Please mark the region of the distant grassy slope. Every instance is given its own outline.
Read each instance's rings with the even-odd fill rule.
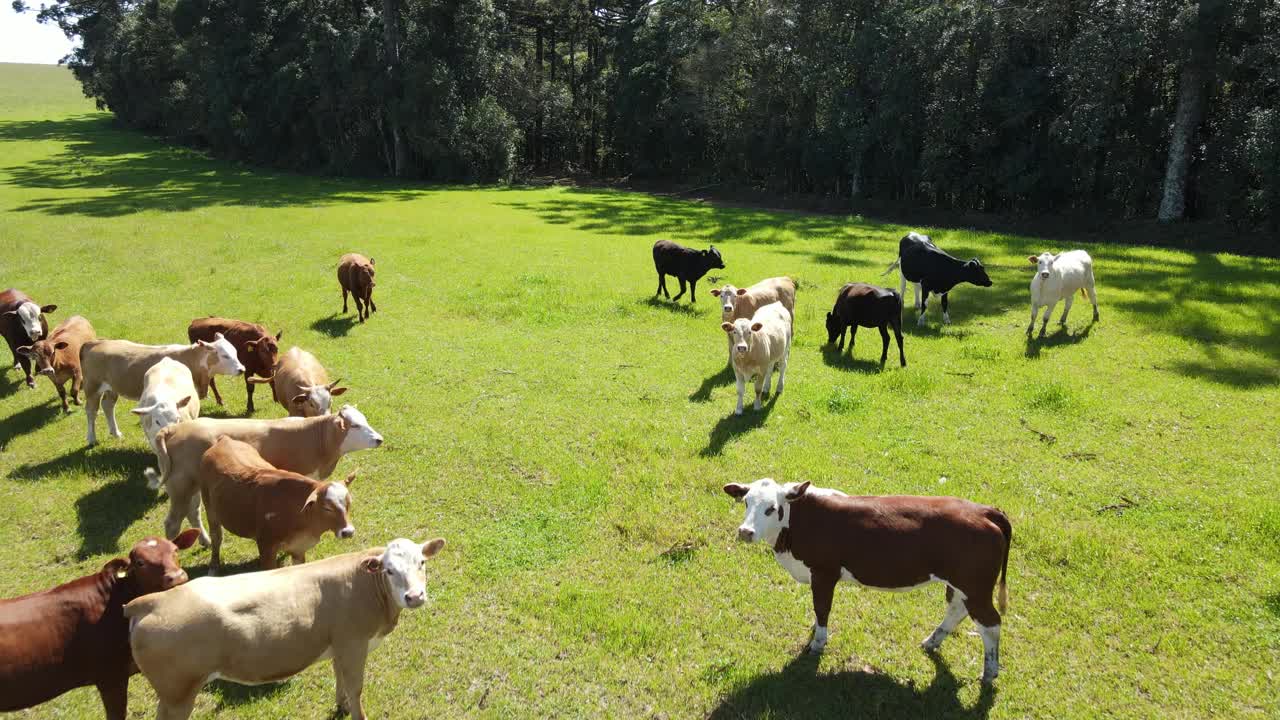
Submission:
[[[861,219],[725,209],[634,194],[567,189],[428,187],[282,175],[215,161],[114,127],[83,98],[65,69],[0,65],[0,282],[61,306],[52,320],[83,313],[103,335],[147,342],[181,342],[190,318],[214,313],[263,322],[319,355],[389,444],[345,459],[338,471],[356,470],[356,541],[324,540],[317,558],[398,537],[446,536],[449,545],[431,568],[429,609],[408,614],[370,661],[364,700],[373,717],[847,718],[1276,717],[1280,660],[1280,369],[1280,262],[1134,247],[1094,246],[1102,321],[1077,302],[1068,330],[1026,341],[1028,254],[1057,247],[1054,241],[926,228],[944,248],[988,263],[994,288],[959,287],[952,299],[952,327],[907,325],[907,369],[878,369],[879,336],[863,329],[852,361],[826,350],[822,319],[842,281],[877,281],[904,229]],[[798,657],[811,621],[810,597],[762,549],[733,542],[741,511],[719,491],[724,482],[765,476],[864,493],[952,493],[1004,508],[1015,526],[1001,676],[995,693],[979,692],[981,644],[967,622],[934,662],[916,647],[943,616],[942,589],[899,595],[843,587],[837,594],[826,656]],[[166,503],[146,489],[140,472],[153,461],[125,401],[118,415],[126,436],[85,451],[83,413],[62,418],[47,380],[31,393],[11,370],[0,375],[0,597],[39,590],[88,572],[160,527]],[[741,285],[784,272],[799,279],[796,337],[786,391],[763,412],[730,419],[734,391],[707,282],[695,307],[655,302],[650,246],[659,236],[724,250],[726,280]],[[251,689],[220,683],[200,695],[197,717],[327,718],[333,673],[318,666],[284,684]],[[363,326],[341,315],[334,263],[352,249],[377,258],[379,313]],[[97,695],[86,688],[17,718],[100,717]],[[132,681],[131,717],[151,717],[155,700],[143,678]],[[225,382],[226,410],[205,401],[205,415],[243,412],[243,386]],[[246,571],[255,554],[249,541],[231,537],[223,554]],[[259,390],[260,418],[283,415]],[[186,562],[200,576],[209,554],[197,549]]]

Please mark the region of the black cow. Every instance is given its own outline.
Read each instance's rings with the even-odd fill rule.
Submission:
[[[927,306],[927,299],[930,293],[940,294],[944,323],[950,324],[948,308],[948,292],[957,284],[967,282],[983,287],[989,287],[993,284],[980,261],[975,258],[966,261],[962,261],[942,251],[926,236],[913,232],[901,238],[898,257],[882,275],[886,275],[895,268],[900,268],[901,276],[900,295],[905,296],[907,281],[913,283],[916,308],[920,311],[917,325],[923,325]]]
[[[882,368],[886,361],[889,344],[888,326],[893,328],[899,350],[901,367],[906,367],[901,328],[902,297],[896,291],[862,283],[847,283],[839,292],[832,311],[826,314],[826,325],[829,337],[828,344],[835,344],[838,351],[843,349],[845,330],[849,328],[849,352],[852,357],[857,327],[878,328],[883,342],[880,364]]]
[[[653,247],[653,256],[655,267],[659,277],[658,288],[655,297],[660,294],[671,300],[665,284],[665,275],[671,275],[677,278],[680,284],[680,291],[673,300],[677,302],[686,290],[686,280],[688,284],[692,302],[696,302],[696,282],[711,269],[716,268],[721,269],[725,268],[720,252],[712,246],[707,250],[701,251],[684,247],[667,240],[658,240]]]

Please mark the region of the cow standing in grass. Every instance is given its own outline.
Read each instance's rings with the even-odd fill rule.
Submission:
[[[751,319],[757,310],[771,303],[778,302],[794,317],[794,307],[796,287],[794,280],[788,277],[776,277],[761,281],[747,288],[738,288],[730,284],[712,290],[711,294],[721,300],[722,322],[732,323],[741,318]],[[728,349],[730,366],[732,363],[733,349],[731,336]]]
[[[915,306],[919,311],[917,325],[924,325],[928,296],[932,293],[940,294],[944,324],[950,324],[948,294],[958,283],[967,282],[982,287],[989,287],[993,284],[977,257],[963,262],[938,248],[928,236],[912,232],[900,239],[899,256],[882,275],[886,275],[896,268],[900,268],[901,281],[899,294],[904,298],[908,281],[913,283]]]
[[[1092,260],[1088,253],[1082,250],[1075,250],[1059,254],[1046,252],[1037,256],[1033,255],[1027,258],[1037,268],[1030,285],[1031,303],[1031,319],[1026,331],[1028,335],[1032,333],[1039,308],[1044,307],[1043,321],[1040,333],[1043,336],[1053,309],[1059,300],[1065,300],[1065,305],[1059,324],[1064,327],[1074,299],[1074,292],[1079,291],[1083,297],[1086,293],[1093,306],[1093,321],[1099,319]]]
[[[204,341],[213,342],[220,333],[235,349],[239,360],[244,367],[248,414],[254,414],[254,376],[269,379],[278,356],[278,343],[283,333],[282,329],[273,337],[265,326],[239,320],[217,317],[206,317],[193,320],[188,327],[188,335],[190,342]],[[223,406],[223,400],[216,385],[216,380],[210,377],[210,387],[218,404]]]
[[[792,316],[781,303],[776,302],[765,306],[756,312],[750,320],[741,318],[732,323],[722,323],[722,328],[729,335],[732,352],[731,362],[736,376],[737,400],[735,415],[743,414],[744,391],[747,381],[754,380],[755,398],[753,408],[758,411],[762,408],[762,397],[769,394],[774,370],[779,372],[777,394],[783,392],[792,334]]]
[[[882,368],[886,361],[889,344],[888,328],[892,326],[899,350],[901,367],[906,366],[901,327],[902,297],[892,290],[861,283],[849,283],[841,288],[832,311],[826,314],[826,325],[829,337],[828,344],[835,344],[838,351],[843,350],[845,331],[849,330],[849,353],[852,357],[857,327],[878,328],[882,339],[882,355],[880,361]]]
[[[64,412],[70,412],[66,387],[67,381],[71,382],[70,402],[80,405],[79,395],[83,381],[79,355],[80,349],[84,343],[96,339],[95,331],[87,319],[78,315],[73,315],[55,327],[47,338],[28,345],[17,348],[18,352],[31,359],[37,373],[48,377],[58,392]]]
[[[35,389],[35,381],[31,371],[31,361],[26,354],[19,352],[19,348],[35,343],[48,335],[48,325],[44,315],[52,313],[57,309],[57,305],[40,306],[24,293],[11,288],[0,292],[0,332],[4,337],[14,358],[14,369],[21,368],[25,375],[25,382],[29,388]]]
[[[371,298],[375,287],[375,260],[356,253],[349,253],[341,257],[337,272],[343,296],[343,313],[348,312],[347,296],[349,292],[355,303],[359,322],[364,323],[371,313],[377,311],[377,307]]]
[[[676,302],[685,293],[687,281],[692,302],[696,302],[696,282],[712,269],[722,269],[726,267],[719,251],[713,245],[707,250],[698,250],[681,246],[668,240],[659,240],[654,244],[652,254],[658,277],[658,288],[655,297],[660,294]],[[664,282],[667,274],[677,278],[680,284],[680,292],[672,299]]]

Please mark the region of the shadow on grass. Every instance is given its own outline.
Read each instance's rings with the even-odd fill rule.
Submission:
[[[143,470],[155,464],[154,457],[148,450],[131,447],[105,447],[101,444],[93,448],[81,447],[43,462],[24,464],[10,471],[8,477],[18,480],[33,481],[43,480],[52,475],[73,472],[99,478],[109,476],[141,481]],[[112,441],[116,440],[107,436]]]
[[[717,422],[710,434],[708,445],[698,454],[702,457],[711,457],[721,454],[725,445],[731,440],[750,431],[763,426],[775,405],[778,397],[776,390],[776,374],[774,390],[763,403],[760,410],[753,410],[751,406],[754,396],[754,387],[752,382],[747,382],[747,390],[744,396],[744,412],[740,416],[731,413]]]
[[[206,690],[217,698],[216,712],[229,707],[234,707],[273,697],[284,691],[288,687],[287,680],[280,682],[257,685],[245,685],[223,680],[216,680],[206,685]]]
[[[703,380],[699,388],[689,395],[690,402],[709,402],[712,391],[717,387],[728,385],[734,381],[735,377],[735,373],[731,366],[727,364],[719,370],[719,371]]]
[[[678,302],[669,301],[655,296],[651,296],[640,301],[639,304],[654,308],[661,309],[669,312],[691,316],[697,316],[701,315],[696,305],[686,302],[684,297]]]
[[[1039,357],[1043,349],[1047,349],[1078,344],[1088,338],[1095,323],[1091,322],[1085,328],[1073,334],[1065,327],[1060,326],[1053,333],[1042,336],[1035,334],[1026,337],[1026,344],[1024,356],[1030,359],[1034,359]]]
[[[929,686],[919,690],[910,682],[903,684],[886,675],[874,672],[846,671],[818,673],[819,656],[802,654],[791,661],[780,671],[755,678],[726,694],[708,716],[709,720],[756,720],[766,718],[782,718],[798,720],[846,719],[851,717],[912,719],[916,718],[974,720],[982,720],[988,716],[995,700],[996,690],[988,685],[982,687],[978,701],[971,707],[962,706],[958,694],[961,684],[939,657],[930,654],[937,675]]]
[[[310,328],[315,331],[332,338],[345,337],[358,322],[353,312],[346,315],[336,312],[326,317],[321,318],[311,323]]]
[[[1209,380],[1215,383],[1242,389],[1253,389],[1280,384],[1280,364],[1267,365],[1257,364],[1242,365],[1237,358],[1234,365],[1203,362],[1176,362],[1167,369],[1182,375]]]
[[[13,370],[11,365],[7,365],[0,369],[0,399],[6,398],[14,394],[21,388],[25,387],[25,382],[22,378],[21,370]],[[14,380],[15,376],[21,379]]]
[[[257,571],[261,570],[261,564],[256,557],[233,563],[226,562],[227,549],[229,545],[246,542],[251,549],[253,541],[241,538],[228,532],[224,529],[222,551],[223,561],[219,577],[224,577]],[[209,554],[206,549],[202,563],[183,566],[191,579],[208,576],[209,572]]]
[[[1264,602],[1268,610],[1275,616],[1280,617],[1280,592],[1276,592],[1264,598]]]
[[[59,416],[64,415],[58,402],[53,398],[42,404],[29,407],[10,416],[0,419],[0,448],[4,447],[11,441],[21,436],[34,431]]]
[[[125,531],[151,508],[161,501],[156,492],[147,487],[140,477],[116,482],[101,486],[77,499],[75,504],[78,522],[78,534],[82,543],[76,557],[83,559],[96,555],[120,551],[120,538]],[[159,528],[150,534],[163,534]]]
[[[824,364],[830,367],[850,372],[869,374],[883,371],[886,366],[881,364],[878,360],[854,358],[851,353],[852,347],[846,346],[845,350],[838,350],[836,346],[831,344],[825,344],[821,349]],[[896,349],[896,345],[891,342],[890,351]],[[878,347],[880,338],[877,333],[875,337]],[[862,352],[866,352],[865,346]]]

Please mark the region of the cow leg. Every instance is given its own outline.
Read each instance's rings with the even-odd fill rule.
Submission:
[[[214,395],[216,403],[220,406],[224,406],[223,400],[216,385],[216,378],[210,373],[209,380],[209,387],[212,391]]]
[[[68,404],[66,389],[66,382],[60,383],[54,382],[54,385],[58,393],[64,413],[70,413],[71,410]]]
[[[1056,305],[1056,301],[1054,301],[1045,307],[1042,320],[1042,324],[1040,332],[1041,337],[1045,334],[1048,322],[1053,310]]]
[[[366,305],[373,310],[371,312],[377,312],[377,308],[372,298],[373,290],[374,289],[370,288],[367,295],[366,300]]]
[[[927,310],[928,291],[922,289],[918,297],[920,301],[918,305],[919,312],[920,311],[917,323],[918,326],[923,326],[925,322],[925,317]]]
[[[260,559],[260,566],[262,570],[269,570],[279,568],[278,557],[278,548],[275,544],[261,539],[258,543],[258,548]]]
[[[683,295],[686,291],[686,280],[682,277],[677,277],[680,287],[680,291],[673,299],[672,297],[673,302],[678,301]]]
[[[848,348],[849,356],[852,357],[854,353],[854,348],[856,341],[856,335],[858,327],[855,323],[849,326],[849,341]]]
[[[922,642],[922,647],[928,651],[935,651],[939,649],[942,643],[955,629],[962,620],[969,614],[965,606],[963,597],[949,586],[946,591],[946,597],[948,604],[944,618],[934,631]]]
[[[974,597],[966,598],[965,602],[971,616],[977,626],[984,645],[984,657],[982,683],[989,683],[997,677],[999,668],[999,646],[1001,617],[993,606],[990,597],[990,588],[984,598],[980,593]]]
[[[193,494],[188,501],[186,516],[191,527],[196,527],[199,531],[199,541],[203,547],[208,547],[211,545],[211,540],[201,520],[201,503],[199,494]],[[170,538],[176,535],[169,535]]]
[[[881,369],[885,365],[887,358],[887,353],[890,342],[887,324],[879,326],[879,331],[882,338],[882,355],[880,361]]]
[[[161,699],[157,708],[156,720],[187,720],[192,713],[198,693],[198,687],[196,692],[192,692],[188,697],[176,701]]]
[[[899,316],[895,315],[895,319],[892,323],[895,336],[900,356],[900,367],[906,367],[905,355],[903,349],[903,337],[901,329],[901,321]]]
[[[348,312],[348,304],[347,300],[348,296],[348,290],[344,284],[342,288],[343,305],[342,312],[344,314]]]
[[[128,679],[126,675],[122,678],[113,678],[109,680],[103,680],[96,684],[105,712],[107,720],[125,720],[127,713],[127,699]]]
[[[745,389],[745,379],[740,373],[736,373],[737,403],[735,411],[735,415],[742,415],[743,411],[743,404]]]
[[[90,447],[96,444],[96,434],[95,430],[96,418],[101,397],[101,395],[96,385],[91,385],[85,389],[85,406],[87,421],[87,443]],[[169,535],[166,537],[174,537],[174,535]]]
[[[941,293],[941,305],[944,324],[948,325],[950,324],[949,311],[949,293]]]
[[[1075,293],[1074,292],[1067,294],[1064,304],[1064,309],[1059,321],[1060,325],[1065,326],[1067,318],[1074,301]]]
[[[1089,276],[1087,279],[1085,289],[1089,299],[1093,307],[1093,321],[1098,321],[1099,319],[1098,304],[1096,294],[1096,289],[1092,272],[1091,270]]]
[[[109,390],[102,395],[101,402],[102,409],[109,433],[112,437],[119,438],[123,436],[117,425],[114,411],[116,402],[119,396],[116,392]]]
[[[254,400],[255,384],[249,381],[250,374],[247,371],[244,376],[246,388],[247,406],[246,414],[253,414],[255,410],[254,405]]]
[[[1040,306],[1033,301],[1031,305],[1030,321],[1025,333],[1030,336],[1033,332],[1036,319]]]
[[[298,565],[306,563],[305,552],[291,552],[290,554],[291,560],[293,565]]]
[[[332,661],[336,678],[340,678],[339,682],[345,701],[345,708],[354,720],[366,720],[362,704],[363,679],[368,652],[368,641],[358,637],[340,648],[335,647]]]
[[[758,375],[753,378],[754,382],[755,398],[753,406],[753,410],[757,411],[761,410],[762,406],[761,400],[764,387],[765,378],[771,373],[771,369],[765,369]]]
[[[697,280],[690,280],[690,288],[691,302],[696,303],[696,284]]]
[[[181,530],[183,520],[188,508],[188,500],[174,493],[175,483],[169,483],[169,493],[170,506],[164,522],[165,538],[175,538]]]
[[[23,370],[25,377],[25,382],[30,389],[35,389],[36,385],[35,380],[31,372],[31,360],[26,356],[15,352],[15,358],[19,367]]]
[[[654,296],[655,298],[659,296],[663,293],[664,287],[664,276],[660,271],[658,274],[658,282],[657,289]]]
[[[917,310],[923,310],[923,304],[924,292],[922,283],[913,283],[913,301],[914,305]]]
[[[71,402],[77,405],[80,405],[79,395],[81,391],[83,382],[83,376],[81,371],[77,368],[73,373],[71,385]]]
[[[813,628],[813,637],[807,648],[811,653],[818,654],[823,652],[828,640],[828,620],[833,598],[834,590],[839,578],[839,573],[819,572],[813,572],[810,580],[815,616],[815,624]]]
[[[778,395],[782,394],[784,388],[786,372],[789,359],[789,347],[788,352],[784,352],[783,358],[781,360],[778,365],[779,373],[777,388],[777,393]]]
[[[208,530],[211,541],[210,545],[211,551],[209,566],[209,576],[215,576],[221,573],[222,565],[220,552],[223,541],[223,529],[215,511],[210,507],[206,513],[208,524]]]

